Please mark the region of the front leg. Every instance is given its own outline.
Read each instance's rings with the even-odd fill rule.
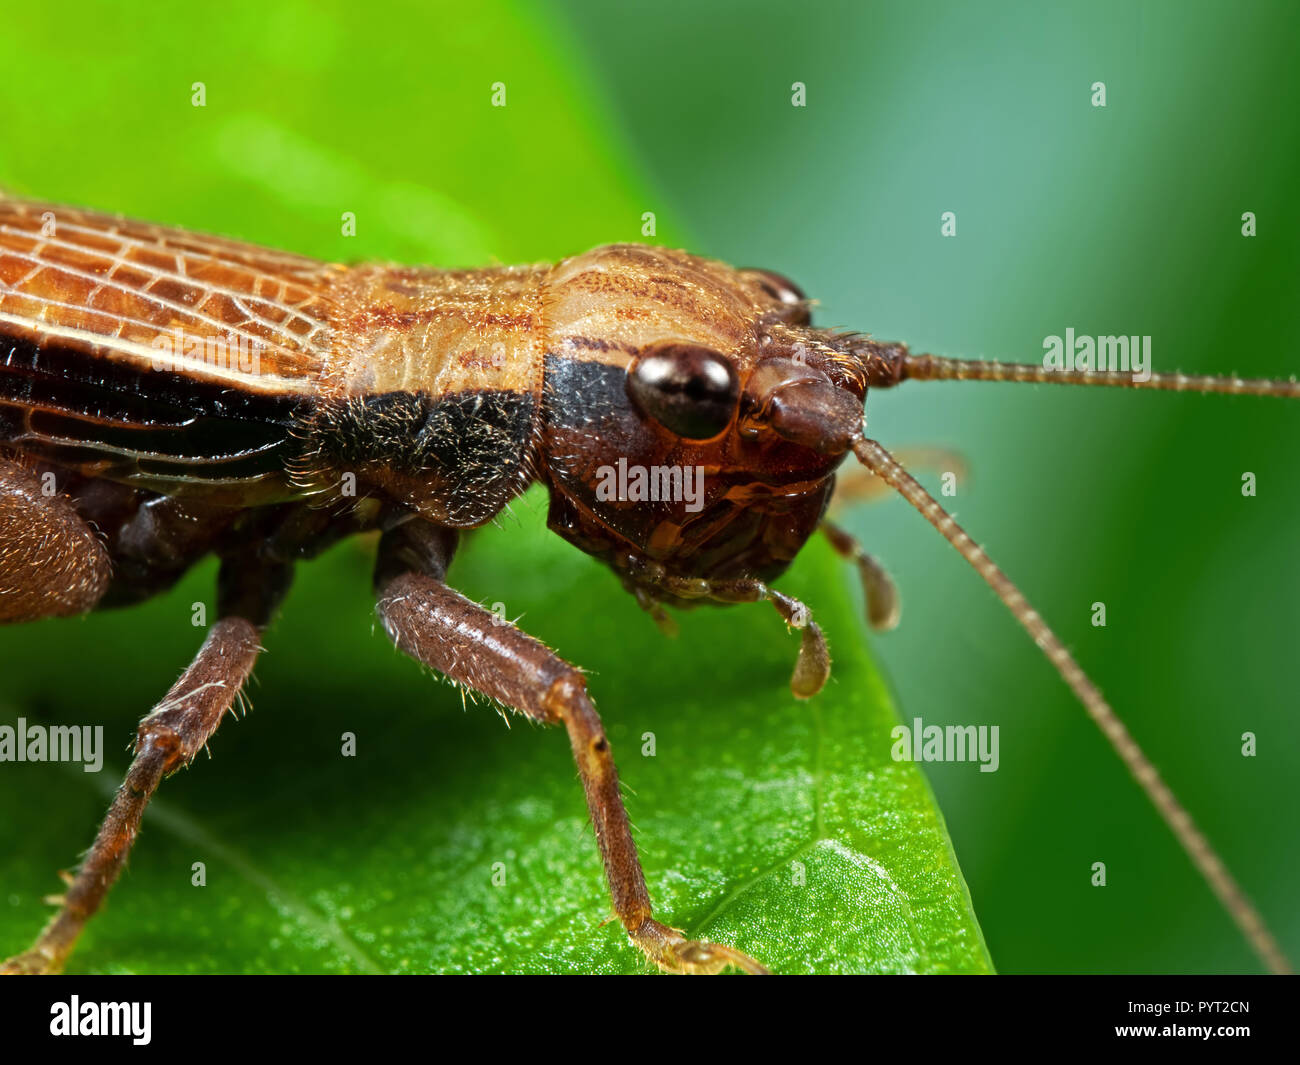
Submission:
[[[413,520],[387,533],[381,542],[376,577],[379,616],[390,637],[403,652],[453,679],[541,723],[563,725],[568,732],[605,869],[615,912],[631,939],[660,968],[671,972],[712,973],[732,965],[756,974],[767,970],[744,954],[726,946],[686,939],[682,933],[655,920],[622,798],[611,748],[581,672],[535,639],[447,586],[443,579],[457,540],[454,532]]]

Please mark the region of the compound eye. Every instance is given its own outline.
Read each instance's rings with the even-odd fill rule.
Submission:
[[[690,440],[706,440],[717,436],[727,428],[736,412],[740,390],[739,380],[729,361],[713,349],[688,343],[666,342],[649,347],[640,354],[629,371],[627,382],[628,394],[640,411],[673,433]]]
[[[794,324],[805,325],[810,323],[811,317],[807,304],[807,297],[799,287],[787,278],[775,272],[751,268],[748,272],[753,276],[764,293],[774,300],[784,305],[788,310],[787,318]]]

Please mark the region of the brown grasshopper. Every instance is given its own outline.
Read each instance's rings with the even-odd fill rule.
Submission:
[[[609,565],[641,605],[667,626],[665,607],[768,601],[802,639],[790,687],[797,698],[814,697],[830,673],[825,640],[804,605],[771,587],[818,528],[861,570],[872,624],[886,628],[897,616],[895,591],[881,566],[825,517],[839,464],[848,454],[908,500],[976,569],[1045,653],[1112,744],[1266,965],[1284,971],[1288,962],[1251,904],[1096,687],[1004,573],[885,448],[865,435],[865,395],[915,378],[1037,382],[1300,397],[1293,381],[1082,370],[912,355],[905,346],[812,326],[809,300],[785,278],[656,247],[610,244],[554,264],[443,272],[381,265],[342,266],[85,211],[0,199],[0,621],[17,622],[132,604],[167,589],[201,557],[219,557],[218,618],[188,669],[139,727],[134,759],[90,850],[36,944],[5,962],[4,972],[57,972],[122,868],[155,788],[202,749],[248,678],[296,563],[357,532],[380,532],[374,579],[380,621],[397,646],[420,662],[538,722],[564,726],[572,745],[618,919],[645,956],[666,971],[766,970],[734,948],[690,939],[655,918],[620,793],[612,752],[581,671],[446,583],[459,532],[486,524],[534,481],[550,490],[549,528]],[[639,492],[609,485],[613,469],[641,476]]]

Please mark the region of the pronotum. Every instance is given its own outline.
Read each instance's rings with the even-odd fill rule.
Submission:
[[[605,246],[554,264],[453,271],[371,265],[343,266],[76,209],[0,198],[0,621],[18,622],[132,604],[167,589],[201,557],[219,557],[218,616],[189,668],[140,725],[130,767],[92,846],[35,944],[4,962],[4,972],[58,972],[123,866],[153,791],[202,749],[249,676],[295,563],[357,532],[380,533],[374,581],[381,624],[401,651],[536,722],[564,727],[572,745],[617,916],[649,961],[670,972],[765,971],[761,963],[728,946],[689,939],[653,915],[607,740],[582,673],[527,634],[453,590],[446,578],[460,532],[485,524],[534,481],[550,491],[549,528],[607,563],[645,609],[667,626],[666,607],[767,601],[802,638],[790,687],[797,698],[813,698],[829,676],[829,654],[808,609],[772,586],[816,530],[861,571],[872,624],[887,628],[897,617],[895,592],[882,567],[825,517],[840,462],[852,452],[867,474],[902,494],[980,574],[1048,657],[1118,753],[1261,958],[1275,971],[1289,964],[1257,912],[1096,687],[1004,573],[885,448],[864,433],[866,392],[921,379],[1033,382],[1300,397],[1293,381],[1069,369],[912,355],[904,345],[814,327],[805,295],[777,273],[734,268],[679,251],[631,244]],[[653,496],[611,490],[598,471],[616,466],[663,478]],[[682,492],[681,471],[703,470],[697,491]]]

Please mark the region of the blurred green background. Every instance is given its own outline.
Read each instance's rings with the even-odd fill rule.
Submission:
[[[495,4],[431,11],[424,5],[269,3],[107,12],[89,4],[11,13],[0,49],[0,187],[234,235],[331,259],[385,258],[458,265],[552,258],[610,240],[639,239],[642,211],[656,212],[659,242],[788,274],[822,303],[817,318],[942,354],[1038,361],[1046,334],[1151,334],[1156,369],[1285,376],[1298,370],[1300,224],[1296,212],[1300,26],[1291,3],[987,4],[567,3],[551,6]],[[1293,955],[1300,955],[1296,894],[1300,731],[1292,667],[1300,609],[1296,412],[1278,401],[970,384],[918,384],[868,397],[868,423],[885,444],[955,447],[974,470],[950,505],[1070,645],[1186,803]],[[1001,971],[1255,971],[1256,961],[1081,709],[994,597],[918,516],[892,500],[851,511],[845,521],[892,570],[904,596],[902,628],[873,638],[837,605],[858,590],[821,552],[794,573],[795,587],[840,624],[833,645],[869,640],[905,720],[1001,726],[1001,770],[927,765],[994,964]],[[268,854],[227,860],[264,870],[279,845],[278,884],[313,882],[294,854],[294,833],[339,840],[331,860],[354,871],[351,901],[325,889],[278,901],[287,942],[308,907],[327,914],[319,949],[274,943],[254,966],[318,968],[341,921],[393,888],[366,878],[356,839],[380,802],[394,830],[434,819],[469,853],[480,820],[519,798],[484,778],[548,773],[575,790],[550,736],[497,743],[490,711],[427,715],[428,680],[369,635],[366,562],[344,550],[303,571],[255,690],[256,713],[218,735],[215,762],[187,775],[172,844],[179,862],[203,825]],[[537,534],[539,503],[520,508],[525,532],[487,533],[461,567],[469,594],[495,599],[600,677],[615,655],[664,655],[664,668],[610,732],[629,752],[658,700],[699,719],[701,802],[710,794],[709,756],[757,723],[785,742],[770,718],[719,721],[708,699],[692,704],[692,678],[779,692],[791,647],[771,625],[711,616],[666,650],[597,566]],[[100,721],[118,738],[192,652],[194,633],[169,622],[211,579],[209,571],[135,614],[3,632],[0,651],[6,712]],[[77,803],[52,802],[47,777],[28,768],[22,810],[4,834],[13,858],[4,923],[8,940],[31,926],[30,891],[88,837],[104,799],[83,786]],[[140,948],[184,968],[184,920],[141,860],[128,877],[156,888],[113,898],[118,920],[90,933],[102,959]],[[387,777],[366,780],[364,803],[309,767],[357,712],[383,721]],[[412,799],[428,760],[404,767],[394,755],[437,736],[440,771],[476,797],[434,811]],[[589,906],[596,862],[539,856],[536,890],[568,892]],[[449,914],[431,868],[431,897],[401,906],[377,937],[390,944]],[[735,840],[771,812],[734,798],[715,815]],[[581,836],[581,813],[543,796],[528,816]],[[715,652],[735,626],[755,642],[752,660]],[[337,236],[338,203],[354,204],[363,223],[354,241]],[[509,106],[493,113],[481,101],[492,81],[507,82]],[[463,942],[435,965],[485,966]],[[546,618],[559,586],[579,618]],[[254,905],[256,874],[225,905]],[[289,819],[279,836],[247,844],[260,826]],[[957,237],[940,237],[941,212],[957,212]],[[205,81],[209,106],[190,107],[192,82]],[[1258,757],[1240,757],[1242,732],[1258,735]],[[1090,886],[1092,862],[1107,863],[1108,887]],[[1241,237],[1241,212],[1257,214],[1258,237]],[[220,926],[201,929],[222,965]],[[300,723],[314,714],[331,721],[315,738]],[[1245,470],[1258,475],[1257,497],[1240,496]],[[807,85],[807,107],[791,107],[791,83]],[[641,774],[637,798],[649,808],[655,785]],[[1106,83],[1107,107],[1090,106],[1094,81]],[[1097,600],[1107,603],[1107,628],[1089,624]],[[606,965],[595,946],[576,965]]]

